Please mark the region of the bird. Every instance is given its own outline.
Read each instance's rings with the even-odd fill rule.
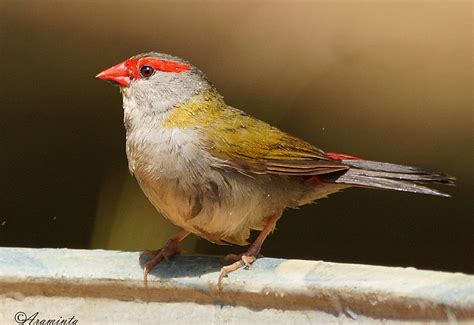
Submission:
[[[182,229],[160,249],[143,253],[152,257],[144,266],[144,282],[146,287],[148,273],[160,262],[181,252],[179,243],[191,233],[216,244],[249,245],[245,253],[228,255],[226,259],[233,262],[219,270],[218,286],[229,273],[244,267],[248,268],[259,257],[263,242],[274,229],[285,209],[299,207],[351,187],[357,187],[418,193],[446,197],[450,196],[422,184],[455,184],[455,178],[446,174],[408,166],[362,159],[355,156],[324,151],[297,137],[289,134],[236,108],[227,105],[222,96],[201,70],[182,58],[156,52],[137,54],[99,73],[95,77],[117,84],[122,95],[128,166],[145,195],[158,211],[172,223]],[[251,229],[261,232],[253,243],[248,242]]]

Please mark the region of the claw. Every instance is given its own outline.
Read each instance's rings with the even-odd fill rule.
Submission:
[[[181,250],[179,247],[179,242],[189,235],[189,232],[185,231],[181,231],[181,232],[172,237],[165,245],[162,249],[151,251],[147,250],[141,254],[147,256],[152,256],[153,258],[145,264],[144,269],[144,285],[146,289],[148,287],[147,276],[151,270],[164,259],[168,262],[170,261],[169,258],[181,252]]]
[[[147,262],[144,267],[144,285],[146,289],[148,287],[147,278],[148,275],[151,270],[163,259],[164,255],[163,250],[159,250],[158,252],[151,261]]]
[[[252,256],[243,255],[241,259],[242,259],[243,263],[245,264],[245,268],[248,269],[249,269],[251,265],[256,259],[256,257]]]
[[[221,283],[222,285],[222,279],[228,275],[228,274],[237,270],[246,264],[245,263],[242,259],[239,260],[230,265],[222,267],[219,275],[218,282],[218,287],[220,291],[222,288]]]
[[[256,259],[256,257],[251,255],[242,254],[238,255],[234,254],[229,254],[224,258],[228,260],[232,258],[237,258],[237,260],[233,263],[227,266],[222,267],[219,275],[218,282],[218,287],[220,291],[222,288],[222,279],[228,275],[228,274],[237,270],[243,267],[246,269],[249,269],[251,265]]]
[[[217,285],[219,290],[222,290],[222,279],[232,272],[237,270],[245,265],[245,269],[249,269],[251,265],[259,257],[263,257],[259,253],[263,242],[269,233],[274,227],[278,219],[282,215],[279,213],[271,216],[267,218],[266,223],[264,227],[257,238],[254,242],[249,248],[246,253],[238,255],[232,254],[227,255],[224,259],[227,260],[231,260],[236,261],[232,264],[227,266],[222,267],[219,276]]]

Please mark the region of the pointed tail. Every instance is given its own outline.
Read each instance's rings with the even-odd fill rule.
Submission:
[[[320,179],[327,182],[337,183],[363,187],[392,190],[450,197],[449,195],[419,184],[439,184],[454,185],[455,181],[454,177],[441,173],[437,173],[418,168],[394,164],[356,159],[347,155],[347,159],[342,158],[340,162],[351,167],[347,170],[323,175],[320,175]]]

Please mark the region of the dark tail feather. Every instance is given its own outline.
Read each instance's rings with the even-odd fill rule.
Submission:
[[[418,168],[394,164],[363,160],[354,160],[341,160],[342,163],[351,167],[347,170],[324,175],[320,175],[321,180],[332,182],[357,186],[409,192],[451,197],[449,195],[418,184],[423,183],[433,183],[453,185],[456,179],[446,174],[436,173]]]

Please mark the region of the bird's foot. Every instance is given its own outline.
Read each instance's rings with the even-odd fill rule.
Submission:
[[[169,262],[169,258],[181,252],[179,245],[179,241],[175,238],[171,238],[165,245],[164,247],[158,250],[148,250],[143,252],[141,256],[152,256],[153,258],[145,264],[144,269],[144,284],[147,288],[147,277],[150,271],[159,263],[164,259]]]
[[[228,261],[233,261],[233,263],[227,266],[222,267],[219,275],[218,282],[218,288],[221,289],[221,285],[222,279],[230,273],[235,271],[243,267],[246,269],[249,269],[256,259],[263,256],[257,250],[252,247],[245,253],[241,254],[228,254],[223,258]]]
[[[229,254],[224,257],[224,260],[233,262],[237,262],[238,261],[247,258],[244,256],[249,256],[249,253],[242,253],[240,254]],[[265,257],[261,254],[258,254],[254,257],[256,258],[260,258]],[[246,264],[245,264],[246,266],[248,265]],[[248,266],[250,266],[249,264]]]

